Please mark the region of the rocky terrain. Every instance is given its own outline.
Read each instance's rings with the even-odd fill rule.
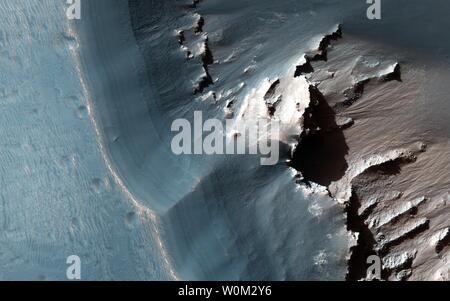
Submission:
[[[449,161],[448,139],[430,136],[428,130],[416,128],[421,119],[413,115],[420,107],[421,94],[427,81],[426,72],[407,60],[402,60],[402,53],[390,53],[373,50],[376,43],[345,34],[345,28],[340,23],[334,29],[317,39],[316,45],[304,53],[297,64],[287,68],[281,77],[267,78],[253,84],[254,88],[242,99],[238,109],[234,110],[236,99],[228,100],[226,107],[226,117],[234,119],[239,123],[258,118],[280,121],[282,125],[280,141],[290,146],[291,158],[289,165],[298,171],[296,183],[313,194],[327,192],[345,210],[350,238],[347,280],[371,279],[371,275],[366,275],[367,267],[366,259],[371,255],[378,255],[382,260],[382,280],[449,280],[449,242],[448,203],[450,195],[448,190],[450,175],[447,168]],[[204,74],[199,81],[201,88],[207,78],[211,79],[207,66],[213,62],[210,48],[207,43],[207,34],[203,33],[202,42],[198,48],[203,62]],[[231,98],[211,88],[210,93],[216,103]],[[199,16],[190,31],[199,33],[197,24],[201,21],[202,27],[209,19]],[[189,60],[193,52],[185,49],[183,45]],[[243,71],[249,72],[251,66]],[[445,168],[436,169],[437,165]],[[195,88],[196,92],[204,90]]]

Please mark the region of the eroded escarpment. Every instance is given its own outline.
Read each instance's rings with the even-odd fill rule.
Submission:
[[[445,218],[446,205],[441,196],[430,194],[421,194],[421,189],[414,189],[418,179],[412,173],[418,173],[415,166],[417,161],[428,149],[424,142],[404,135],[404,146],[380,147],[372,152],[363,146],[371,141],[361,141],[362,146],[354,148],[348,144],[349,133],[355,134],[354,125],[364,133],[370,131],[367,120],[372,113],[375,117],[378,112],[376,107],[371,108],[370,103],[378,100],[372,97],[378,90],[396,97],[404,84],[404,92],[411,88],[409,83],[403,81],[402,71],[399,62],[388,59],[384,62],[372,55],[354,53],[354,49],[343,36],[341,30],[332,37],[324,38],[322,45],[327,45],[326,52],[317,50],[320,55],[305,55],[296,67],[294,77],[305,76],[311,84],[311,105],[305,110],[302,132],[291,163],[299,172],[298,181],[301,185],[319,184],[327,189],[328,193],[342,205],[347,216],[347,227],[357,243],[350,245],[347,280],[373,279],[372,275],[367,275],[367,258],[371,255],[380,256],[382,263],[382,280],[432,279],[448,279],[449,228]],[[366,118],[363,125],[359,125],[358,115],[351,116],[355,111]],[[436,216],[436,207],[444,217]],[[430,272],[423,272],[425,266],[429,266]],[[373,123],[374,128],[384,125]],[[423,271],[417,272],[418,266]]]
[[[342,37],[342,25],[338,24],[335,29],[330,33],[323,36],[320,40],[318,45],[316,49],[304,54],[300,63],[296,67],[295,74],[294,72],[294,77],[296,77],[314,72],[314,69],[311,62],[322,61],[326,61],[328,56],[328,50],[330,46],[332,41],[335,41]]]
[[[425,218],[413,219],[419,208],[427,199],[423,197],[408,201],[403,198],[403,193],[398,191],[385,191],[382,187],[389,187],[390,178],[398,176],[404,164],[412,164],[415,159],[408,151],[406,154],[380,164],[373,165],[351,180],[351,195],[346,205],[346,209],[348,225],[348,230],[359,233],[358,242],[351,250],[352,254],[349,261],[348,280],[370,279],[371,275],[367,275],[367,258],[372,255],[376,255],[383,259],[381,279],[388,279],[394,273],[403,273],[399,280],[403,280],[409,277],[409,273],[401,272],[410,268],[417,252],[415,249],[403,251],[390,252],[391,247],[401,244],[405,240],[412,239],[427,228],[429,221]]]
[[[209,45],[208,33],[204,32],[205,18],[201,15],[193,11],[190,15],[192,20],[192,24],[184,28],[178,29],[176,31],[176,36],[182,50],[185,54],[186,60],[200,60],[201,70],[199,77],[195,81],[193,92],[195,94],[203,93],[205,89],[214,84],[214,81],[210,73],[209,66],[214,65],[214,57]],[[199,0],[195,0],[192,4],[188,6],[188,10],[194,10],[201,1]]]
[[[397,62],[383,70],[379,70],[374,74],[367,73],[356,79],[351,88],[347,88],[342,92],[344,101],[330,103],[320,90],[321,81],[315,79],[322,70],[315,72],[312,62],[327,61],[329,49],[333,41],[337,41],[342,38],[342,26],[338,25],[336,29],[322,38],[317,49],[303,56],[303,63],[297,66],[294,76],[307,76],[315,82],[311,83],[310,92],[312,105],[306,110],[304,117],[304,130],[300,136],[300,142],[294,153],[292,166],[301,172],[305,179],[312,181],[324,186],[329,186],[332,182],[340,180],[345,174],[348,167],[345,157],[348,153],[348,149],[343,132],[354,124],[354,119],[345,116],[345,108],[349,107],[363,95],[366,83],[376,80],[381,84],[395,79],[400,81],[400,66]],[[330,72],[328,79],[332,80],[335,72]]]
[[[372,75],[357,79],[352,85],[351,87],[347,88],[343,91],[344,99],[342,102],[339,102],[334,105],[334,109],[338,112],[344,111],[344,110],[352,105],[360,99],[363,95],[367,85],[374,81],[380,83],[384,83],[392,81],[397,81],[401,82],[401,74],[400,63],[396,62],[387,67],[387,68],[378,74]]]
[[[389,135],[393,126],[379,123],[379,113],[396,108],[406,109],[408,103],[400,93],[415,89],[404,76],[409,70],[399,63],[395,56],[381,57],[370,53],[362,47],[355,47],[355,41],[343,35],[342,26],[338,25],[330,33],[323,36],[315,49],[302,55],[299,63],[284,76],[263,79],[250,88],[243,82],[234,88],[217,92],[218,99],[226,99],[225,118],[234,120],[236,127],[248,120],[260,118],[281,121],[281,134],[277,139],[291,147],[292,159],[289,165],[298,171],[295,181],[313,193],[325,192],[341,204],[347,217],[347,229],[356,242],[350,247],[347,280],[371,279],[367,274],[367,256],[378,255],[383,262],[382,279],[393,280],[407,280],[415,277],[417,267],[431,265],[435,274],[425,274],[425,279],[445,279],[446,275],[438,267],[438,261],[434,262],[432,256],[438,256],[441,262],[448,260],[449,244],[448,224],[434,218],[432,206],[442,206],[441,212],[445,213],[447,206],[440,197],[417,189],[405,189],[405,185],[414,186],[417,180],[412,180],[418,161],[430,159],[424,153],[429,151],[421,136],[414,140],[408,134],[396,136],[391,144]],[[209,86],[214,84],[209,69],[214,61],[205,30],[205,18],[197,15],[189,29],[178,35],[181,46],[185,47],[187,59],[200,58],[204,74],[196,83],[194,90],[197,94],[206,92]],[[378,141],[368,141],[367,131],[379,132],[378,128],[385,128],[388,134],[379,136]],[[392,95],[391,102],[386,106],[379,106],[381,93]],[[192,36],[201,37],[199,47],[191,47]],[[244,97],[240,94],[244,87],[248,88]],[[359,145],[353,143],[360,134]]]
[[[448,249],[448,227],[445,221],[445,213],[440,210],[445,208],[444,198],[425,195],[419,195],[395,190],[396,179],[401,178],[405,170],[417,163],[408,159],[390,161],[388,165],[373,166],[352,180],[352,193],[351,206],[356,195],[361,209],[353,212],[351,216],[358,221],[372,242],[370,252],[382,258],[382,279],[389,280],[405,280],[412,279],[442,280],[446,279],[448,271],[448,265],[446,261]],[[366,279],[364,261],[360,260],[360,265],[350,265],[349,278],[353,280]],[[366,244],[362,241],[354,248],[353,253],[361,252]],[[418,268],[427,270],[418,272]]]
[[[382,279],[407,280],[413,273],[411,269],[415,259],[420,253],[419,248],[404,246],[430,230],[430,220],[425,216],[419,215],[415,216],[427,198],[408,199],[401,193],[389,191],[383,196],[378,194],[383,191],[388,182],[402,173],[402,168],[415,163],[419,155],[426,151],[426,145],[419,141],[410,145],[367,154],[359,157],[355,155],[350,163],[348,157],[351,150],[347,143],[346,131],[352,128],[358,120],[348,116],[347,111],[363,97],[367,89],[382,88],[393,80],[401,84],[400,66],[398,62],[379,63],[375,64],[362,62],[358,56],[351,66],[338,66],[353,75],[354,80],[350,89],[347,82],[339,84],[329,82],[343,80],[340,68],[321,69],[314,65],[319,62],[324,62],[332,58],[331,43],[340,41],[342,37],[342,28],[338,26],[338,30],[324,37],[321,41],[315,55],[305,55],[303,64],[297,66],[294,76],[268,80],[246,97],[243,105],[237,115],[237,120],[243,122],[256,116],[274,120],[281,120],[283,125],[279,140],[291,146],[292,158],[290,165],[298,171],[295,179],[298,184],[312,193],[322,194],[324,191],[342,205],[347,217],[347,228],[355,243],[350,245],[347,280],[371,279],[367,274],[367,258],[371,255],[379,255],[383,262]],[[343,87],[338,93],[330,94],[330,87],[339,86]],[[378,187],[372,191],[363,191],[362,187]],[[384,187],[378,186],[372,183],[383,183]]]
[[[214,82],[210,74],[209,68],[208,66],[213,64],[214,63],[214,59],[211,51],[208,44],[208,39],[206,36],[201,49],[201,55],[202,65],[204,73],[202,77],[198,80],[196,85],[194,89],[194,94],[202,93],[203,91],[211,85],[215,83]]]

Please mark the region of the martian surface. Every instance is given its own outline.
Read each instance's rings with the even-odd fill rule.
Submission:
[[[70,255],[79,258],[82,280],[326,280],[446,281],[450,279],[450,90],[450,1],[381,0],[380,19],[369,19],[365,0],[80,0],[79,18],[68,18],[69,4],[64,0],[4,0],[0,2],[0,207],[0,280],[67,280]],[[257,120],[267,129],[254,142],[268,141],[278,160],[272,164],[262,164],[264,155],[250,144],[241,151],[228,152],[226,146],[244,137]],[[221,129],[215,133],[224,137],[224,146],[215,139],[215,153],[204,147],[197,153],[195,144],[205,145],[209,131],[197,133],[199,111],[204,121]],[[174,124],[192,124],[193,135],[186,136],[193,145],[189,152],[174,152]],[[379,259],[379,275],[372,274],[370,258]]]

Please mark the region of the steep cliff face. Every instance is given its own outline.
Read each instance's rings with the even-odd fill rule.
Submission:
[[[228,119],[239,125],[258,118],[281,123],[281,134],[277,138],[285,150],[286,170],[293,172],[292,181],[302,199],[305,195],[312,202],[306,210],[318,218],[323,207],[313,199],[328,196],[346,214],[347,234],[338,236],[345,240],[346,250],[340,259],[347,262],[346,277],[350,280],[366,279],[366,260],[369,255],[378,255],[383,263],[382,278],[392,280],[421,279],[448,280],[448,221],[449,153],[449,131],[445,121],[450,110],[444,91],[443,83],[450,77],[448,70],[436,63],[429,48],[423,54],[405,47],[411,35],[399,37],[397,32],[388,31],[389,26],[395,24],[407,31],[407,16],[389,14],[366,35],[360,30],[371,28],[365,17],[365,8],[359,3],[348,1],[320,6],[310,2],[279,1],[275,4],[259,0],[257,11],[250,1],[231,3],[218,0],[164,3],[165,11],[171,10],[181,21],[171,27],[173,42],[178,41],[178,52],[171,46],[172,55],[182,67],[177,72],[178,92],[169,87],[163,89],[164,107],[170,108],[170,116],[188,115],[197,107],[217,118]],[[148,32],[162,36],[156,24],[146,24],[144,15],[134,17],[137,40],[147,60],[149,70],[160,68],[154,58],[170,59],[156,51],[157,44],[148,42]],[[260,274],[251,268],[240,274],[243,278]],[[440,57],[448,68],[448,59],[443,55],[448,47],[443,42]],[[310,240],[314,246],[315,237],[304,232],[300,241]],[[188,105],[177,105],[174,98],[189,99]],[[171,17],[151,17],[161,23],[172,21]],[[386,5],[387,9],[398,11],[402,3]],[[427,33],[417,29],[417,36],[427,42]],[[324,262],[318,254],[313,265],[320,267]],[[278,180],[265,182],[278,191]],[[286,227],[295,231],[295,221],[291,219]],[[246,189],[252,186],[252,175],[248,174]],[[281,271],[275,264],[269,273],[277,274]],[[144,4],[132,0],[132,6],[143,8]],[[279,256],[290,258],[290,253],[283,253],[281,244]],[[175,259],[181,267],[187,263],[182,260]],[[270,202],[278,202],[279,196],[274,195]],[[219,204],[228,197],[224,195],[218,198]],[[425,19],[432,19],[433,9]],[[240,227],[240,221],[232,226]]]
[[[303,72],[316,87],[317,106],[310,111],[305,122],[306,129],[294,154],[293,164],[303,175],[305,179],[327,186],[331,196],[346,207],[348,230],[357,233],[358,241],[351,249],[347,279],[357,280],[366,278],[366,259],[371,255],[378,255],[383,261],[382,278],[388,280],[424,279],[431,280],[448,280],[449,275],[448,254],[448,187],[450,175],[447,168],[435,169],[434,165],[448,166],[448,137],[430,137],[434,124],[421,121],[421,117],[408,114],[418,114],[424,87],[428,82],[426,72],[414,66],[413,61],[406,61],[401,65],[397,60],[402,57],[402,53],[380,54],[369,49],[370,42],[358,40],[344,34],[343,38],[336,41],[327,52],[327,59],[311,62],[307,59],[308,70]],[[300,69],[305,70],[303,62]]]
[[[230,122],[233,127],[224,135],[234,137],[245,135],[238,130],[256,120],[280,123],[280,134],[272,137],[280,146],[280,157],[277,165],[262,167],[257,156],[226,156],[181,157],[175,158],[181,170],[188,170],[195,179],[180,199],[172,198],[171,206],[158,213],[164,225],[166,242],[176,269],[182,279],[219,279],[246,280],[345,279],[349,235],[345,229],[344,213],[338,204],[331,199],[324,187],[317,185],[299,186],[299,173],[288,165],[303,129],[303,116],[310,104],[312,86],[304,76],[294,77],[296,60],[302,54],[294,43],[288,48],[294,57],[280,55],[279,66],[273,68],[273,47],[277,36],[290,26],[283,24],[288,8],[283,7],[284,13],[262,12],[284,28],[269,27],[263,30],[274,39],[266,41],[266,34],[257,32],[265,22],[263,18],[247,19],[254,7],[254,2],[236,3],[213,1],[203,1],[193,6],[187,3],[165,1],[161,11],[171,11],[169,15],[151,16],[143,12],[156,12],[150,2],[131,1],[137,41],[144,55],[155,92],[164,91],[158,98],[146,100],[153,111],[160,110],[155,122],[165,143],[170,144],[171,133],[163,126],[175,118],[192,119],[194,111],[201,110],[205,119],[212,118]],[[322,27],[327,31],[336,24],[331,23]],[[209,77],[208,85],[198,85]],[[153,202],[143,202],[148,207],[154,206]],[[312,231],[317,235],[310,239]],[[172,21],[176,15],[178,22]],[[160,24],[170,24],[161,28]]]

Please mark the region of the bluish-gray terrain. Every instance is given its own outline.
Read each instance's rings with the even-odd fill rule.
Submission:
[[[449,280],[450,120],[449,1],[382,0],[382,20],[369,20],[366,15],[368,4],[362,0],[81,0],[81,20],[68,20],[65,0],[2,0],[0,10],[0,280],[66,280],[67,256],[80,256],[82,280],[355,280],[367,278],[364,259],[377,254],[383,261],[383,280]],[[280,140],[280,159],[276,165],[260,165],[260,155],[177,155],[171,150],[173,120],[183,118],[192,121],[195,111],[202,111],[204,119],[232,119],[245,124],[261,106],[269,105],[266,118],[279,119],[299,133],[287,134],[289,142]],[[292,111],[284,109],[294,100],[301,118],[285,120]],[[268,95],[278,100],[268,105]]]

